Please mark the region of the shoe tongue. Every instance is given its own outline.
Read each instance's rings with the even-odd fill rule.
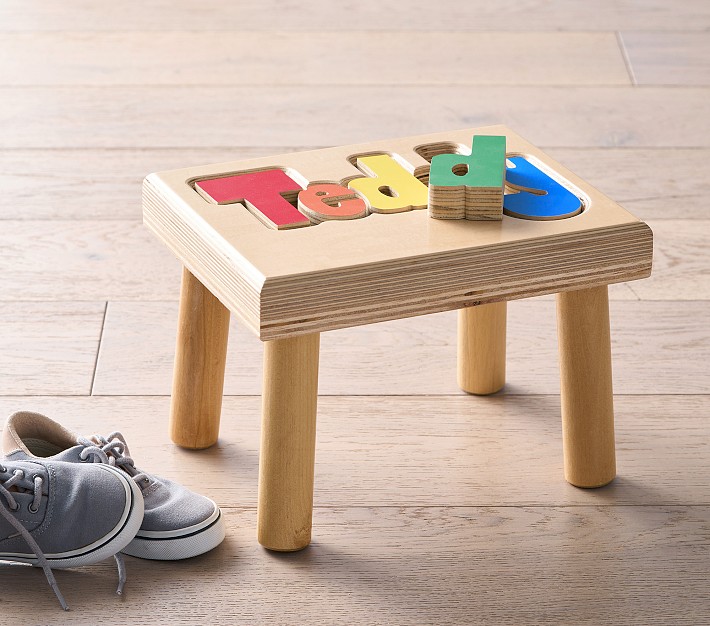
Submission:
[[[58,453],[52,457],[54,460],[70,462],[79,462],[84,461],[80,456],[81,451],[84,449],[84,445],[78,445],[66,449]]]

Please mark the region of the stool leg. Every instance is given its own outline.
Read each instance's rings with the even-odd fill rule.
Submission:
[[[228,309],[184,267],[182,280],[170,418],[171,439],[179,446],[196,449],[206,448],[216,443],[218,436],[222,399],[230,314]]]
[[[313,334],[265,342],[262,423],[259,475],[258,516],[258,541],[266,548],[278,551],[293,551],[302,549],[310,543],[312,520],[319,353],[320,334]]]
[[[616,474],[610,336],[607,286],[557,293],[557,306],[561,380],[561,397],[565,479],[575,486],[589,488],[600,487],[612,481]]]
[[[507,301],[468,307],[458,311],[458,384],[466,392],[478,395],[488,395],[498,391],[505,385],[506,332]]]

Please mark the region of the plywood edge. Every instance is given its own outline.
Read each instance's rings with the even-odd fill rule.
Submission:
[[[266,278],[245,259],[215,230],[165,183],[159,174],[153,173],[144,178],[142,189],[143,223],[158,239],[164,243],[183,264],[192,273],[241,321],[257,335],[260,315],[260,294]]]
[[[450,310],[498,301],[519,299],[646,278],[651,274],[653,248],[652,231],[644,222],[634,219],[627,223],[587,231],[581,240],[573,234],[563,237],[543,237],[506,246],[489,246],[425,256],[417,259],[406,258],[347,268],[342,272],[319,272],[266,279],[261,294],[261,321],[258,336],[262,341]],[[406,269],[419,261],[427,266],[409,274]],[[484,269],[478,282],[475,272],[480,268]]]

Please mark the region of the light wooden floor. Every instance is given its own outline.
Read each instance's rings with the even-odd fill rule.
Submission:
[[[140,465],[179,480],[215,498],[226,511],[229,539],[211,554],[175,565],[128,559],[129,584],[123,600],[114,595],[116,572],[111,562],[56,574],[73,612],[62,615],[39,570],[0,565],[0,624],[123,622],[153,624],[710,624],[710,4],[706,0],[627,2],[528,1],[515,3],[366,0],[350,2],[263,0],[55,1],[2,0],[0,9],[0,408],[4,414],[20,408],[43,410],[82,432],[123,430]],[[166,429],[180,265],[140,225],[140,179],[150,171],[299,149],[487,124],[506,123],[650,223],[657,241],[653,278],[611,288],[619,477],[610,487],[594,491],[577,490],[563,482],[554,304],[548,297],[509,305],[509,385],[493,399],[467,397],[455,386],[455,315],[445,314],[329,333],[323,337],[313,546],[291,556],[267,553],[255,543],[261,344],[239,327],[232,328],[222,432],[218,447],[195,454],[171,446]]]

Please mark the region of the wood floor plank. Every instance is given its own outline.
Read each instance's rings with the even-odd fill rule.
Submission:
[[[327,395],[391,395],[462,394],[456,383],[456,312],[449,312],[323,333],[321,339],[320,393]],[[707,392],[707,363],[710,359],[710,340],[707,335],[707,321],[710,315],[710,302],[686,302],[681,305],[671,302],[611,301],[611,313],[614,390],[623,394],[666,393],[690,394]],[[111,302],[108,307],[94,390],[99,395],[170,395],[177,322],[177,302]],[[559,394],[555,305],[553,301],[512,301],[508,307],[507,384],[502,393],[507,395]],[[261,393],[263,345],[245,328],[235,322],[231,324],[225,387],[227,395],[251,395]]]
[[[577,489],[563,479],[559,399],[553,396],[439,397],[321,397],[319,401],[315,488],[315,506],[543,506],[710,505],[710,423],[706,417],[710,408],[710,396],[617,396],[615,405],[618,477],[611,485],[599,490]],[[211,497],[224,507],[256,506],[261,402],[259,397],[225,397],[219,443],[206,451],[183,450],[169,442],[168,424],[169,397],[37,397],[0,399],[0,415],[23,408],[47,413],[68,427],[84,434],[122,432],[139,467],[181,482]]]
[[[10,303],[0,302],[0,395],[13,395],[57,394],[61,395],[90,394],[96,358],[104,316],[105,302],[43,303],[24,302]]]
[[[138,199],[142,180],[148,172],[286,153],[291,149],[306,150],[321,146],[271,147],[247,147],[232,148],[112,149],[0,149],[0,186],[13,201],[0,205],[0,219],[141,219],[142,210]],[[550,155],[642,219],[709,219],[710,215],[706,197],[710,192],[710,149],[675,149],[613,148],[585,149],[552,147],[546,150]],[[91,201],[87,201],[83,189],[90,189]]]
[[[77,221],[4,221],[0,233],[0,271],[3,275],[0,301],[60,300],[66,301],[83,300],[91,301],[116,299],[145,300],[175,299],[178,295],[181,270],[180,264],[140,223],[132,221]]]
[[[218,0],[155,0],[149,3],[127,0],[119,5],[102,6],[88,0],[66,0],[60,5],[48,0],[38,0],[30,4],[22,0],[4,0],[0,5],[0,31],[60,31],[64,30],[109,31],[143,30],[152,31],[197,30],[219,31],[232,30],[271,31],[327,30],[337,32],[356,30],[381,31],[390,28],[406,31],[448,30],[481,32],[494,30],[517,31],[558,31],[669,30],[704,31],[710,28],[710,10],[704,0],[687,0],[680,4],[662,0],[647,0],[641,5],[630,1],[602,0],[592,3],[571,3],[564,0],[532,0],[506,5],[504,12],[498,5],[482,0],[447,5],[445,10],[432,11],[428,0],[414,0],[404,3],[393,0],[363,0],[343,6],[335,3],[306,1],[296,4],[282,0],[243,0],[238,3],[225,3]]]
[[[622,32],[621,36],[637,85],[710,85],[710,37],[705,33],[688,33],[684,28],[682,32],[667,33],[653,32]]]
[[[12,201],[0,204],[0,219],[94,219],[98,220],[121,219],[142,220],[140,196],[142,179],[151,172],[196,165],[259,157],[288,152],[290,148],[249,147],[219,148],[184,148],[164,150],[142,149],[109,150],[105,149],[0,150],[0,186]],[[305,151],[310,147],[297,147]]]
[[[412,54],[413,34],[390,31],[384,33],[311,31],[270,33],[243,31],[233,32],[157,32],[88,33],[75,32],[6,34],[0,41],[0,85],[291,85],[301,87],[316,85],[452,85],[495,84],[518,85],[627,85],[631,83],[615,33],[488,33],[424,32],[416,33],[416,58]],[[48,57],[59,61],[47,64]],[[332,67],[342,68],[336,75]]]
[[[257,145],[262,146],[341,145],[379,139],[503,123],[538,145],[565,147],[710,147],[710,118],[707,114],[708,88],[556,87],[453,86],[435,91],[428,87],[312,87],[296,90],[290,87],[236,87],[105,86],[99,87],[0,87],[0,125],[5,130],[0,138],[0,148],[201,147]]]
[[[641,219],[646,220],[677,219],[710,219],[710,208],[706,199],[710,192],[710,149],[662,149],[622,148],[588,149],[548,148],[546,152]]]
[[[707,594],[707,553],[710,542],[710,507],[649,507],[550,509],[528,508],[316,509],[313,545],[300,553],[272,554],[255,545],[255,513],[251,510],[226,510],[227,540],[212,553],[182,562],[159,562],[127,558],[128,581],[124,599],[115,598],[116,568],[112,561],[79,569],[57,571],[56,576],[72,610],[61,615],[62,624],[95,624],[96,615],[119,611],[126,623],[143,623],[147,615],[153,625],[214,624],[434,624],[541,624],[696,625],[710,621],[710,605]],[[21,615],[31,605],[34,623],[56,623],[59,608],[37,569],[18,566],[0,567],[0,586],[5,615]]]
[[[682,300],[687,298],[710,299],[710,250],[707,245],[710,232],[710,220],[687,221],[683,220],[648,221],[654,233],[654,268],[650,278],[630,284],[631,289],[642,299],[652,300]],[[706,327],[710,322],[710,318],[705,318]]]

